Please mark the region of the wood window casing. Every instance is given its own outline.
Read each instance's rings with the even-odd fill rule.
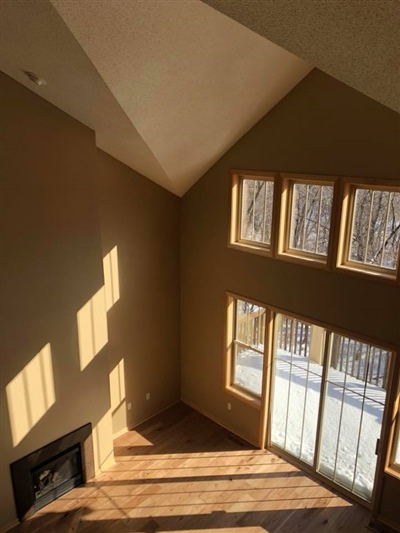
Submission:
[[[361,178],[345,178],[345,177],[243,170],[231,170],[231,186],[232,190],[231,217],[229,230],[228,247],[233,249],[321,269],[332,271],[339,273],[392,283],[400,281],[400,252],[398,252],[397,265],[395,269],[349,260],[349,254],[354,207],[354,199],[357,190],[363,189],[400,194],[400,180],[392,180]],[[291,215],[293,207],[293,189],[297,185],[333,186],[333,192],[328,243],[326,253],[315,253],[290,246]],[[243,200],[243,180],[253,180],[274,182],[274,188],[271,217],[271,234],[269,243],[243,238],[241,234],[241,223]],[[400,225],[396,231],[400,232]]]
[[[395,281],[399,281],[399,276],[400,250],[397,251],[397,261],[396,268],[392,269],[377,265],[369,264],[364,261],[357,261],[350,258],[351,241],[353,232],[353,227],[355,219],[355,204],[357,191],[364,190],[375,192],[400,193],[400,182],[396,180],[389,181],[385,180],[349,179],[344,179],[343,182],[341,198],[342,203],[336,266],[337,271],[347,271],[357,275],[367,276],[371,279],[371,275],[384,280]],[[367,249],[368,247],[368,236],[371,228],[367,226]],[[382,257],[384,254],[384,245],[382,242]],[[384,240],[386,236],[386,229],[385,227]],[[372,199],[371,201],[371,211],[372,209]],[[399,226],[396,231],[400,231]]]
[[[226,391],[241,401],[250,405],[260,410],[259,427],[259,448],[266,448],[282,456],[287,460],[361,504],[371,509],[377,504],[377,496],[384,472],[396,477],[400,477],[400,472],[390,459],[393,455],[394,443],[400,424],[400,419],[396,425],[390,422],[398,421],[398,414],[400,398],[398,393],[396,400],[397,387],[392,376],[396,375],[400,366],[400,355],[397,346],[366,336],[354,333],[340,327],[334,327],[326,323],[261,302],[253,300],[243,296],[227,292],[228,312],[226,330],[224,386]],[[322,378],[326,382],[327,372],[327,361],[329,356],[330,338],[335,334],[350,337],[359,342],[364,342],[391,352],[391,363],[386,370],[388,374],[387,387],[387,401],[382,421],[382,425],[380,449],[385,449],[388,453],[380,453],[376,469],[376,481],[370,502],[331,480],[310,466],[271,444],[270,424],[272,388],[271,389],[273,351],[276,340],[275,322],[277,314],[283,314],[293,319],[312,324],[326,330],[323,353],[324,367]],[[255,397],[239,387],[233,386],[231,380],[232,372],[232,341],[234,334],[234,304],[236,299],[252,303],[265,309],[266,313],[262,384],[261,397]],[[319,442],[321,429],[317,430],[317,439]],[[321,402],[320,409],[325,400],[321,395]],[[390,412],[394,413],[392,418]]]
[[[232,195],[230,232],[228,246],[237,250],[246,251],[261,255],[270,257],[274,255],[274,251],[276,230],[276,213],[279,203],[277,200],[278,191],[277,190],[277,173],[249,171],[238,172],[232,171]],[[254,239],[247,239],[242,236],[242,231],[244,194],[243,193],[245,180],[254,180],[260,182],[264,182],[273,183],[272,208],[271,218],[270,241],[269,243]],[[254,201],[253,203],[253,215],[254,213]]]
[[[226,346],[225,364],[224,377],[224,387],[227,392],[255,408],[260,409],[262,392],[264,379],[264,372],[262,372],[261,394],[258,394],[235,382],[235,359],[237,346],[242,346],[259,353],[263,360],[263,366],[265,361],[266,343],[269,318],[266,307],[258,302],[247,298],[242,298],[238,296],[228,293],[227,300]],[[256,349],[250,344],[243,343],[238,339],[237,326],[237,304],[239,301],[252,304],[265,311],[265,316],[263,340],[263,350]]]
[[[307,264],[318,268],[329,269],[332,261],[333,249],[333,240],[331,236],[334,223],[338,194],[336,182],[337,178],[332,177],[289,174],[281,174],[281,193],[279,231],[277,254],[277,258],[292,262]],[[310,251],[298,249],[290,245],[292,217],[294,206],[294,188],[296,185],[317,186],[332,186],[332,203],[330,217],[330,223],[327,248],[326,254],[314,253]],[[321,207],[323,189],[321,188],[320,202],[319,211]],[[318,246],[318,238],[316,235],[316,249]]]

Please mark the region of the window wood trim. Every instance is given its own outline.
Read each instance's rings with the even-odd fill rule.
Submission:
[[[231,169],[231,214],[228,239],[228,248],[293,263],[301,264],[311,267],[375,281],[398,284],[400,280],[400,252],[398,256],[398,265],[396,271],[346,260],[350,236],[349,229],[351,224],[355,190],[361,188],[400,192],[400,180],[396,179],[359,178],[325,175],[315,175],[283,172]],[[326,256],[291,249],[288,245],[290,228],[291,185],[295,182],[320,185],[333,184],[333,196],[328,248]],[[241,188],[240,183],[242,178],[274,180],[273,210],[271,224],[271,241],[269,246],[254,242],[239,239],[240,223]]]
[[[245,170],[231,170],[231,216],[228,243],[228,247],[237,250],[256,254],[269,257],[273,256],[275,246],[276,208],[278,204],[276,191],[278,173],[274,172],[269,172]],[[250,179],[275,183],[274,184],[273,204],[271,222],[271,233],[270,244],[260,243],[253,241],[240,238],[241,227],[242,205],[243,196],[242,193],[242,183],[244,179]]]
[[[281,183],[280,213],[278,247],[276,257],[289,262],[304,264],[325,270],[329,270],[332,263],[333,249],[333,244],[332,231],[336,224],[336,207],[338,203],[338,177],[332,176],[322,176],[316,175],[280,173]],[[327,255],[325,255],[294,249],[290,247],[290,228],[292,207],[293,191],[293,187],[296,183],[300,184],[325,186],[330,185],[333,187],[333,194]]]
[[[400,446],[400,380],[399,369],[397,372],[398,377],[397,384],[395,379],[393,379],[391,384],[394,390],[392,399],[393,407],[391,410],[391,416],[388,422],[389,428],[388,443],[385,464],[385,472],[400,479],[400,463],[398,464],[394,462],[395,458],[396,446],[397,442]]]
[[[266,320],[265,333],[267,329],[268,311],[266,306],[262,303],[242,296],[227,292],[226,295],[226,304],[227,308],[226,321],[225,344],[224,351],[224,373],[223,380],[224,390],[229,394],[257,409],[261,408],[262,393],[263,388],[260,396],[253,394],[249,391],[233,383],[233,363],[235,342],[236,330],[236,303],[238,299],[258,306],[266,310]],[[266,342],[264,337],[264,351],[257,350],[263,357],[264,363],[266,356]],[[264,372],[263,374],[263,382],[264,380]]]
[[[374,277],[383,281],[390,282],[400,282],[400,250],[397,259],[397,268],[393,270],[378,266],[365,264],[348,259],[350,251],[351,231],[354,213],[355,197],[357,189],[363,189],[394,192],[400,192],[400,180],[384,180],[370,179],[342,178],[341,203],[341,211],[339,227],[339,237],[337,245],[337,257],[334,269],[338,272],[346,271],[348,273],[370,279]]]

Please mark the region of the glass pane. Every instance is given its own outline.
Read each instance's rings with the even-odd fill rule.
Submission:
[[[261,396],[263,359],[263,355],[246,347],[236,344],[235,347],[234,374],[234,384],[243,388],[258,396]]]
[[[354,492],[365,499],[370,500],[372,496],[377,458],[375,453],[377,440],[380,438],[386,395],[384,391],[377,388],[374,392],[370,386],[367,392],[366,398],[363,406],[362,421],[356,467],[356,471],[354,483]]]
[[[241,218],[240,239],[269,245],[271,238],[272,212],[274,183],[273,181],[242,179],[242,207]]]
[[[327,384],[323,416],[321,438],[319,463],[319,471],[332,479],[333,479],[336,463],[336,456],[338,443],[340,424],[340,415],[343,396],[343,388],[330,382]]]
[[[271,440],[273,444],[282,448],[312,466],[314,459],[316,434],[318,418],[322,370],[324,329],[320,328],[283,315],[277,315],[275,323],[277,340],[274,352],[273,381],[271,424]]]
[[[371,499],[374,483],[377,458],[375,454],[376,443],[381,433],[382,420],[386,397],[387,372],[390,356],[389,352],[358,340],[339,335],[332,334],[330,346],[330,362],[328,371],[321,437],[319,471],[351,491],[368,500]]]
[[[307,378],[306,387],[307,385],[306,401],[304,417],[304,428],[301,451],[300,458],[311,466],[313,464],[315,451],[317,427],[318,422],[319,402],[321,387],[322,366],[316,364],[310,361]]]
[[[290,224],[290,235],[289,248],[320,255],[327,255],[333,195],[333,186],[329,185],[318,185],[294,183],[292,191],[291,217]]]
[[[358,448],[358,441],[360,432],[361,418],[363,403],[363,397],[350,391],[345,388],[341,408],[341,418],[338,439],[339,444],[337,450],[335,469],[333,480],[350,490],[352,490]]]
[[[378,190],[366,189],[356,189],[354,203],[354,211],[351,232],[351,240],[348,259],[352,261],[394,270],[396,269],[400,242],[400,193]]]
[[[285,445],[287,424],[287,413],[289,397],[289,386],[290,364],[275,357],[273,371],[273,395],[271,421],[271,443],[284,449]]]
[[[236,332],[235,339],[258,350],[264,351],[265,321],[265,309],[255,304],[237,299],[236,314]]]

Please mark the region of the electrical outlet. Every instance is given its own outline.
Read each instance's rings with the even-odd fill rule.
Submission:
[[[228,402],[227,405],[227,409],[230,410],[231,410],[231,406],[232,408],[231,403]]]
[[[150,392],[149,394],[148,392],[146,395],[146,400],[150,400],[151,396]]]
[[[131,410],[132,409],[132,405],[131,402],[128,402],[127,407],[128,410]]]

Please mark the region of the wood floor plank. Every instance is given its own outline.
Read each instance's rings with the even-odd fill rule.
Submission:
[[[11,533],[123,533],[130,532],[155,533],[159,532],[246,533],[366,533],[371,514],[366,509],[345,499],[284,460],[268,452],[256,449],[184,404],[179,403],[117,439],[114,443],[116,463],[110,469],[84,485],[74,489],[43,509],[30,519],[13,529]]]

